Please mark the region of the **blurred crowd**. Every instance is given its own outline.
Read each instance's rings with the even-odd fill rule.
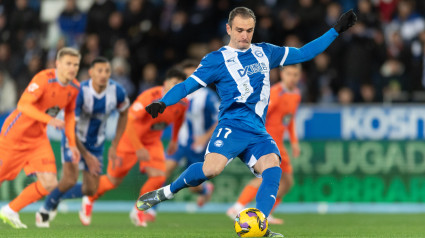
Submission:
[[[87,80],[89,63],[97,56],[105,56],[111,60],[113,71],[113,79],[123,84],[132,99],[144,90],[161,83],[165,70],[188,57],[200,61],[205,54],[218,49],[227,43],[226,24],[229,11],[237,6],[245,6],[254,10],[257,20],[253,42],[264,42],[295,47],[300,47],[321,35],[334,25],[344,11],[354,8],[358,18],[357,24],[332,44],[326,52],[303,64],[303,78],[299,86],[303,95],[303,102],[322,104],[421,102],[425,101],[424,87],[425,81],[424,53],[425,49],[425,1],[413,0],[205,0],[91,0],[89,8],[81,10],[77,0],[62,0],[64,7],[60,9],[43,9],[49,0],[0,0],[0,112],[16,107],[16,100],[36,73],[42,69],[54,67],[56,50],[64,46],[71,46],[81,50],[82,56],[79,80]],[[40,15],[42,11],[58,11],[58,17],[51,21],[43,21]],[[271,76],[272,83],[278,82],[278,72],[274,69]]]

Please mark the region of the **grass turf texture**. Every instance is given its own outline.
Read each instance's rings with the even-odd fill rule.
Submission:
[[[77,213],[59,214],[51,224],[51,228],[46,229],[36,228],[34,224],[34,213],[21,213],[21,220],[30,227],[25,230],[15,230],[5,224],[0,224],[0,237],[128,237],[198,237],[237,237],[233,227],[233,222],[223,214],[196,214],[174,213],[160,213],[156,221],[145,228],[132,226],[127,213],[94,213],[91,226],[85,227],[80,224]],[[425,237],[424,214],[328,214],[324,215],[312,214],[276,214],[276,217],[281,217],[285,219],[285,225],[279,226],[275,225],[271,227],[273,231],[282,233],[287,237],[404,237]]]

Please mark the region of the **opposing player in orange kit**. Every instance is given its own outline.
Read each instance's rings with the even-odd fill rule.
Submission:
[[[172,139],[169,143],[167,151],[170,155],[176,152],[178,146],[177,141],[178,132],[184,120],[185,112],[188,106],[188,102],[185,98],[175,105],[170,107],[171,110],[154,119],[145,111],[145,106],[160,99],[175,85],[185,80],[186,76],[182,71],[175,69],[170,69],[167,73],[163,86],[154,87],[142,93],[131,106],[128,113],[128,119],[126,129],[117,147],[117,154],[118,160],[113,164],[109,162],[106,175],[101,176],[99,186],[96,194],[90,197],[84,197],[82,207],[83,211],[80,214],[80,219],[84,225],[89,225],[91,221],[91,217],[93,202],[106,192],[117,187],[135,164],[140,161],[140,171],[147,174],[148,179],[142,187],[140,193],[141,194],[160,188],[166,180],[166,170],[164,148],[161,140],[162,132],[168,125],[173,123]],[[133,207],[130,216],[131,221],[137,226],[147,226],[143,212]]]
[[[297,86],[299,80],[301,76],[301,64],[295,64],[282,67],[280,73],[281,81],[272,86],[270,92],[270,100],[266,122],[266,127],[267,131],[272,137],[277,144],[282,158],[281,164],[282,174],[279,189],[276,197],[276,201],[272,211],[279,205],[283,197],[288,193],[294,182],[290,160],[283,143],[284,134],[287,129],[289,136],[292,149],[292,153],[295,158],[299,156],[300,150],[296,133],[294,117],[301,100],[301,96]],[[233,219],[245,206],[255,198],[258,189],[261,183],[261,179],[255,177],[247,184],[241,193],[236,203],[227,211],[227,215]],[[283,224],[283,220],[274,217],[270,215],[267,220],[271,224]]]
[[[6,180],[13,180],[23,168],[27,175],[33,175],[37,176],[37,181],[29,185],[12,201],[7,205],[3,206],[0,211],[0,219],[14,228],[28,228],[20,220],[18,212],[26,206],[42,198],[57,186],[57,181],[55,159],[47,134],[47,124],[59,129],[65,128],[65,132],[68,139],[73,161],[78,164],[80,154],[76,146],[75,135],[75,103],[79,90],[79,83],[75,78],[79,70],[80,54],[77,50],[70,48],[63,48],[57,53],[56,68],[44,70],[35,75],[22,95],[15,110],[8,116],[3,125],[0,135],[0,183]],[[64,121],[56,118],[61,109],[65,109],[65,116]]]

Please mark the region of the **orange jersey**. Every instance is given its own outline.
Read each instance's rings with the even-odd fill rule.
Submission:
[[[153,119],[150,114],[146,112],[145,107],[151,103],[157,101],[163,97],[163,86],[158,86],[145,91],[136,99],[129,109],[126,129],[120,141],[117,149],[121,152],[133,152],[144,147],[144,144],[152,144],[160,140],[164,129],[170,124],[173,124],[172,140],[176,142],[178,132],[183,122],[186,111],[188,107],[188,99],[183,99],[178,103],[174,105],[168,106],[162,114],[159,114],[157,118]]]
[[[301,96],[299,90],[297,89],[291,92],[287,91],[280,82],[271,87],[270,94],[270,101],[267,114],[266,121],[266,128],[268,132],[273,138],[277,143],[282,143],[284,133],[287,128],[289,133],[291,143],[295,143],[298,141],[295,130],[295,124],[294,119],[296,112],[301,100]]]
[[[73,121],[66,125],[68,133],[73,125],[75,125],[74,117],[75,101],[79,91],[79,82],[75,79],[67,85],[61,84],[56,77],[56,73],[55,69],[48,69],[40,72],[34,76],[19,100],[17,109],[12,112],[5,121],[1,130],[0,137],[0,145],[7,146],[12,149],[25,150],[31,148],[41,139],[47,139],[47,124],[52,118],[56,116],[61,109],[65,108],[65,121]]]

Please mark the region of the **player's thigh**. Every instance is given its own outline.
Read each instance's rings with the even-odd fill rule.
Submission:
[[[150,157],[148,161],[144,161],[140,162],[140,171],[145,172],[145,168],[150,167],[164,172],[164,176],[166,171],[165,157],[164,148],[161,141],[151,144],[145,145],[145,147],[149,152]]]
[[[45,172],[36,172],[35,174],[37,178],[38,181],[40,182],[44,189],[45,189],[50,192],[51,191],[57,187],[58,185],[57,177],[55,173]]]
[[[117,163],[110,163],[108,160],[107,174],[112,177],[117,178],[124,178],[135,164],[136,164],[138,160],[136,154],[134,153],[123,152],[117,151]]]
[[[48,139],[43,140],[34,147],[30,152],[31,159],[28,159],[26,164],[24,170],[27,175],[38,173],[52,173],[56,177],[57,172],[55,158],[53,153],[52,148]]]
[[[208,154],[212,153],[216,153],[224,156],[230,161],[235,158],[241,153],[242,153],[249,144],[250,133],[249,132],[228,123],[224,122],[220,122],[215,129],[206,150],[205,154],[205,158],[207,158]]]
[[[0,182],[4,181],[5,180],[13,180],[20,172],[24,167],[26,165],[26,161],[31,158],[29,153],[25,151],[14,150],[8,149],[0,145]]]
[[[250,168],[251,172],[253,172],[255,176],[260,177],[263,170],[269,167],[279,166],[280,161],[280,155],[279,150],[275,142],[270,135],[266,134],[262,135],[258,135],[254,137],[250,144],[247,148],[241,155],[240,159]]]

